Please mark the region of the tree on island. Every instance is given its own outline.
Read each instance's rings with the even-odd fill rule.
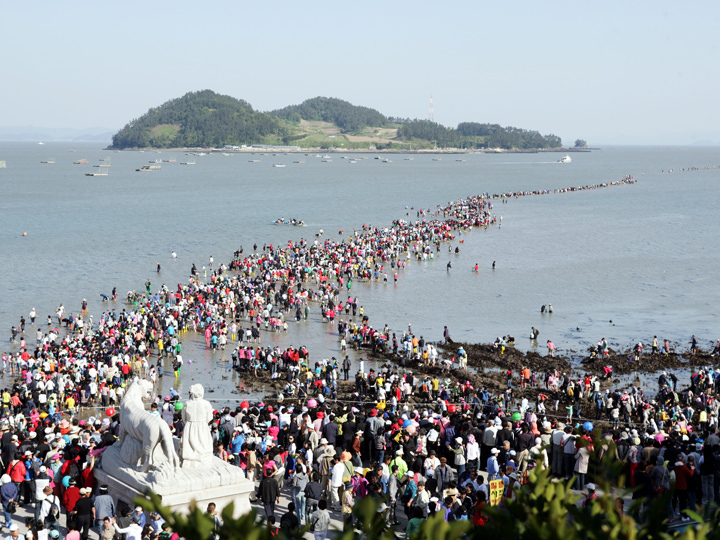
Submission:
[[[577,139],[575,142],[574,147],[577,148],[585,148],[587,147],[587,143],[585,140],[581,139]]]

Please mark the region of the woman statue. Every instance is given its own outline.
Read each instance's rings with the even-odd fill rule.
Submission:
[[[209,425],[213,418],[213,410],[211,405],[208,401],[203,399],[205,390],[201,384],[195,384],[190,387],[190,399],[185,403],[182,413],[185,426],[181,441],[181,449],[182,467],[198,467],[213,456],[213,441]]]

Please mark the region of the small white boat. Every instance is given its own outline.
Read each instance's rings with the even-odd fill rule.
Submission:
[[[197,163],[193,161],[189,161],[187,162],[181,162],[180,165],[194,165]]]
[[[261,161],[257,159],[252,159],[254,160],[249,160],[249,162],[254,163],[258,163]]]
[[[279,168],[283,168],[287,166],[284,164],[274,164],[273,167]]]
[[[567,155],[565,156],[559,160],[558,159],[558,163],[568,163],[572,162],[571,156]]]
[[[386,158],[387,159],[383,159],[382,162],[385,163],[392,163],[392,161],[391,160]]]

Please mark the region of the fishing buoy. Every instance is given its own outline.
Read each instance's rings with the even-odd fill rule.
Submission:
[[[27,232],[23,232],[22,235],[23,237],[27,237]]]

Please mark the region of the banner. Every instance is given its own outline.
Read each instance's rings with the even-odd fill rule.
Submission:
[[[504,492],[504,482],[501,480],[491,480],[489,484],[490,490],[490,499],[489,501],[490,505],[498,505],[501,500],[502,500]]]

